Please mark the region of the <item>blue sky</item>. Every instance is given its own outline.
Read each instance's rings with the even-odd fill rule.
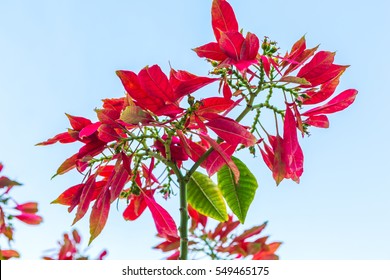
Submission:
[[[45,222],[36,228],[17,224],[14,247],[20,251],[24,259],[38,259],[45,249],[52,248],[64,232],[70,229],[74,214],[68,214],[66,207],[49,204],[65,189],[80,182],[81,177],[75,172],[49,180],[63,160],[74,153],[76,147],[64,145],[35,148],[35,144],[65,130],[69,126],[64,112],[94,118],[93,108],[99,107],[103,98],[122,96],[124,90],[114,71],[121,68],[137,71],[146,65],[159,64],[166,71],[171,63],[174,68],[183,69],[204,76],[209,69],[209,65],[199,58],[190,49],[214,40],[210,20],[211,1],[124,1],[83,1],[69,0],[52,1],[0,0],[0,160],[5,166],[3,174],[23,182],[24,186],[14,191],[17,201],[38,201]],[[328,130],[312,129],[312,135],[300,142],[305,154],[305,171],[300,184],[285,182],[276,188],[269,171],[260,159],[244,156],[244,160],[253,170],[259,181],[259,189],[249,213],[245,227],[269,221],[266,232],[272,241],[284,241],[278,253],[282,259],[390,259],[390,185],[387,177],[390,167],[388,141],[389,136],[388,107],[390,100],[387,84],[390,75],[388,49],[390,42],[388,30],[390,3],[381,0],[349,2],[332,0],[318,3],[303,0],[270,2],[250,0],[245,1],[231,0],[241,27],[262,37],[267,36],[277,41],[282,51],[288,50],[295,41],[305,34],[309,46],[320,44],[323,50],[337,51],[336,63],[352,65],[342,77],[338,91],[354,87],[360,91],[356,102],[346,110],[330,117],[331,126]],[[106,247],[109,251],[108,259],[157,259],[163,256],[150,248],[158,243],[150,214],[146,213],[136,222],[125,222],[121,217],[122,204],[118,211],[113,207],[105,230],[93,243],[89,252],[93,256]],[[76,225],[85,240],[89,237],[88,222],[86,218]],[[178,208],[177,198],[163,205],[174,214]]]

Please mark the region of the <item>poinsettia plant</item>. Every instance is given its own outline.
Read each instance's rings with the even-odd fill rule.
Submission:
[[[241,31],[231,5],[226,0],[213,0],[211,9],[212,27],[216,40],[193,49],[195,53],[209,63],[211,68],[208,76],[199,76],[184,70],[171,69],[167,76],[158,65],[147,66],[138,72],[119,70],[117,74],[126,92],[124,97],[104,99],[102,108],[96,109],[97,121],[67,114],[71,128],[37,145],[80,142],[82,147],[62,163],[55,175],[60,175],[75,169],[84,176],[82,182],[67,189],[52,202],[68,206],[69,213],[77,208],[74,223],[83,218],[93,203],[90,218],[90,242],[100,234],[106,223],[111,204],[118,199],[126,200],[127,206],[123,213],[124,220],[135,220],[148,208],[152,215],[159,236],[170,242],[179,242],[178,252],[180,259],[188,259],[189,221],[188,205],[198,213],[221,222],[225,226],[233,221],[227,207],[240,222],[244,222],[257,190],[257,181],[247,166],[234,155],[239,150],[247,149],[253,155],[259,153],[271,172],[277,185],[286,178],[298,183],[303,172],[304,157],[298,139],[308,134],[311,127],[328,128],[329,122],[328,115],[343,110],[352,104],[357,94],[355,88],[336,93],[340,77],[349,66],[334,64],[335,53],[307,47],[305,37],[300,38],[287,53],[282,53],[275,42],[267,37],[261,39],[253,33]],[[159,193],[167,200],[177,189],[180,197],[180,217],[179,228],[169,213],[155,199]],[[214,83],[218,84],[219,88],[203,99],[197,91]],[[211,177],[217,173],[217,184]],[[270,126],[270,118],[275,121]]]
[[[22,184],[5,176],[0,176],[0,237],[4,237],[7,241],[9,245],[14,241],[14,237],[13,239],[15,229],[13,221],[16,219],[26,224],[31,225],[39,225],[42,221],[42,216],[37,215],[38,209],[38,204],[35,202],[18,203],[10,194],[11,190],[16,186],[21,186]],[[0,260],[6,260],[12,258],[19,258],[20,256],[19,252],[13,249],[4,249],[0,247]],[[0,172],[1,172],[4,164],[0,163]]]

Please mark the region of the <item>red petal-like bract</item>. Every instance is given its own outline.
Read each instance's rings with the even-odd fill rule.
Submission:
[[[182,70],[177,71],[173,69],[171,69],[169,81],[175,93],[175,98],[177,100],[187,95],[192,93],[205,86],[219,79],[217,78],[201,77]]]
[[[76,141],[78,140],[70,135],[69,132],[65,132],[63,133],[57,134],[57,135],[51,138],[46,141],[36,144],[37,146],[42,145],[50,145],[59,142],[64,144],[67,143],[71,143]]]
[[[278,260],[279,258],[275,253],[282,243],[280,242],[274,242],[272,243],[262,247],[260,251],[254,255],[252,259],[255,260]]]
[[[217,61],[222,61],[226,59],[228,57],[227,56],[221,49],[218,43],[214,42],[212,42],[196,48],[194,50],[198,56],[202,58],[206,58]]]
[[[219,144],[207,135],[205,134],[200,134],[199,136],[210,144],[211,147],[215,150],[210,154],[205,162],[207,173],[211,176],[217,172],[226,164],[228,165],[234,176],[236,183],[239,179],[240,173],[237,167],[231,158],[231,156],[235,150],[237,145],[233,145],[226,143]]]
[[[38,210],[38,204],[35,202],[26,202],[28,203],[19,204],[14,208],[22,212],[27,213],[31,213],[33,214],[37,212]]]
[[[239,61],[240,60],[241,50],[242,45],[245,39],[241,33],[237,31],[230,31],[226,32],[221,32],[220,38],[219,38],[218,42],[221,49],[227,56],[235,60],[235,61]]]
[[[135,220],[143,213],[147,206],[147,205],[144,198],[144,192],[146,196],[153,196],[154,192],[154,190],[145,190],[139,195],[131,194],[129,200],[129,204],[126,208],[123,213],[123,216],[125,220]]]
[[[15,215],[14,217],[23,222],[27,224],[33,225],[37,225],[41,223],[43,219],[39,216],[35,214],[29,213],[23,213],[19,215]]]
[[[176,225],[173,219],[168,212],[155,201],[153,197],[150,197],[146,195],[144,195],[145,203],[146,201],[147,206],[151,212],[153,218],[155,223],[158,234],[163,237],[169,240],[169,239],[174,238],[178,238],[177,229]]]
[[[100,234],[104,227],[106,223],[108,216],[110,208],[110,192],[106,191],[105,190],[98,198],[93,205],[90,217],[90,237],[89,244]]]
[[[278,135],[274,137],[269,136],[269,138],[273,151],[274,152],[270,154],[271,165],[271,169],[273,173],[273,177],[277,185],[285,178],[287,173],[286,170],[286,165],[284,159],[284,139]]]
[[[234,101],[230,99],[227,99],[223,97],[209,97],[211,98],[206,98],[201,100],[201,104],[196,112],[197,115],[200,116],[207,113],[221,113],[229,109],[234,105]]]
[[[90,120],[83,117],[71,116],[73,115],[66,114],[66,115],[68,118],[73,129],[77,131],[81,131],[86,126],[91,124],[91,122]]]
[[[243,126],[232,119],[225,117],[220,117],[213,119],[209,120],[205,125],[215,132],[216,134],[228,143],[235,145],[242,144],[247,147],[254,145],[257,141],[253,134],[251,133],[245,128]]]
[[[304,99],[302,103],[305,105],[308,105],[317,104],[324,101],[330,97],[335,91],[339,83],[339,79],[340,75],[335,78],[331,80],[324,84],[322,84],[320,90],[316,91],[310,91],[304,93],[308,96]]]
[[[297,75],[299,77],[300,77],[304,78],[310,82],[310,79],[317,77],[325,72],[332,64],[334,60],[335,53],[330,52],[326,51],[320,51],[306,64],[301,68]]]
[[[78,203],[78,208],[76,214],[76,216],[73,222],[74,225],[77,221],[78,221],[84,216],[88,209],[91,201],[93,200],[93,194],[95,189],[96,183],[96,176],[90,176],[85,184],[82,189],[80,196],[80,200]]]
[[[20,255],[17,251],[13,250],[0,250],[0,259],[5,260],[7,260],[11,258],[19,258],[20,256]]]
[[[296,122],[295,118],[291,109],[287,105],[284,122],[283,147],[283,159],[281,159],[285,162],[286,174],[286,178],[290,178],[299,184],[299,179],[303,172],[303,153],[298,141],[297,132]]]
[[[329,121],[327,116],[325,115],[314,115],[310,116],[303,122],[308,125],[317,127],[322,128],[329,128]]]
[[[172,103],[176,101],[176,97],[167,77],[158,65],[154,65],[148,68],[148,66],[141,70],[138,75],[139,82],[141,86],[150,97],[158,97],[166,103]]]
[[[217,41],[219,40],[221,32],[238,31],[238,24],[233,10],[229,3],[225,0],[213,0],[211,12],[212,18],[212,27]]]
[[[308,116],[325,114],[329,114],[344,110],[345,109],[351,105],[354,101],[358,92],[357,90],[353,89],[349,89],[342,92],[327,103],[321,106],[312,109],[304,113],[301,115]]]

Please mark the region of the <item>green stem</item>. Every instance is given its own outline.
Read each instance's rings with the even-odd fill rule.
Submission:
[[[187,193],[186,184],[183,179],[180,179],[179,186],[180,184],[180,226],[179,230],[180,234],[180,254],[179,259],[182,260],[187,260],[188,258],[188,221],[189,219],[187,209]]]

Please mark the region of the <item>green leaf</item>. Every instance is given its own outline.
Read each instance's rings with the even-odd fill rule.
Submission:
[[[189,204],[196,210],[200,213],[207,216],[215,219],[222,222],[227,220],[228,218],[226,207],[221,191],[215,183],[207,176],[199,172],[194,172],[190,180],[187,185],[187,199]]]
[[[255,177],[250,171],[246,165],[240,160],[232,156],[232,159],[236,165],[240,172],[240,175],[238,183],[235,183],[233,172],[226,165],[222,167],[218,173],[218,185],[222,193],[222,194],[233,213],[237,216],[241,223],[244,223],[249,208],[254,198],[258,185],[257,181]]]

